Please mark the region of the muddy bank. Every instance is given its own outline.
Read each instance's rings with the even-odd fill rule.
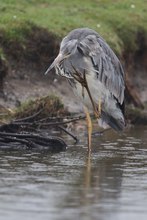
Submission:
[[[46,76],[44,74],[45,71],[54,58],[58,52],[59,47],[60,39],[52,33],[49,33],[46,29],[34,27],[31,32],[27,35],[23,44],[14,40],[12,41],[6,40],[1,32],[0,37],[0,47],[3,49],[4,57],[0,59],[0,76],[1,84],[0,103],[1,107],[13,108],[21,105],[21,103],[29,99],[44,96],[50,94],[54,94],[60,97],[65,105],[69,111],[73,112],[77,112],[82,111],[82,107],[79,103],[77,99],[74,95],[69,85],[65,79],[54,74],[54,71]],[[145,37],[140,34],[138,38],[139,49],[133,53],[130,51],[124,51],[121,57],[122,62],[124,66],[131,85],[135,90],[139,99],[144,106],[147,101],[147,66],[146,62],[147,58],[147,54],[146,50],[147,46],[147,41]],[[126,96],[127,105],[131,104],[134,109],[135,104],[130,96],[127,93]],[[143,110],[143,114],[146,114],[146,110],[147,109]]]
[[[65,106],[69,107],[73,110],[78,108],[78,103],[65,79],[58,77],[53,73],[49,75],[45,76],[44,73],[46,69],[53,60],[58,52],[60,40],[54,35],[41,28],[34,27],[31,33],[28,34],[23,45],[19,42],[13,41],[9,42],[1,37],[1,45],[0,45],[3,49],[5,56],[5,62],[7,62],[7,69],[10,70],[6,72],[2,76],[1,72],[0,75],[3,87],[3,95],[1,91],[0,104],[4,106],[14,108],[12,107],[19,106],[23,102],[28,99],[42,96],[50,94],[55,94],[64,100]],[[66,98],[67,94],[70,95]]]
[[[128,79],[131,87],[131,89],[135,89],[138,94],[138,97],[142,103],[143,104],[145,104],[147,101],[147,58],[147,39],[146,35],[142,32],[138,32],[138,34],[136,37],[136,44],[138,45],[138,49],[137,49],[133,52],[126,49],[123,54],[123,59],[122,59],[127,77],[126,78],[126,82]],[[129,103],[133,103],[136,107],[136,103],[134,103],[130,96],[127,93],[127,97],[126,97]]]

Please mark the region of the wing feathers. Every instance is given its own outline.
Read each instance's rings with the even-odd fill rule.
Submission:
[[[98,79],[104,84],[105,84],[106,88],[109,89],[112,94],[116,97],[120,104],[122,104],[124,99],[124,87],[125,89],[124,82],[124,72],[120,63],[120,62],[114,53],[106,42],[101,38],[95,35],[88,35],[88,36],[78,43],[78,50],[87,57],[89,56],[96,71]]]

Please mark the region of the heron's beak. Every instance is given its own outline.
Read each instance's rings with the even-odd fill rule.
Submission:
[[[61,62],[63,58],[62,54],[58,53],[60,54],[57,56],[53,62],[46,71],[45,74],[45,75],[49,73],[55,66]]]

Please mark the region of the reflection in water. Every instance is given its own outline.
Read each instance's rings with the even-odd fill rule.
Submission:
[[[146,193],[147,171],[147,150],[146,146],[147,140],[147,130],[144,128],[136,128],[127,132],[122,137],[110,131],[105,135],[101,137],[95,137],[93,145],[93,150],[91,155],[86,154],[87,148],[83,142],[80,146],[70,146],[66,152],[51,155],[36,153],[14,152],[0,152],[0,209],[0,215],[2,220],[24,219],[31,220],[34,218],[37,220],[44,219],[60,220],[79,219],[87,220],[91,219],[95,220],[118,219],[147,219],[147,213],[146,207],[147,199]]]
[[[67,197],[64,202],[61,203],[61,207],[67,208],[67,213],[69,208],[71,208],[71,202],[77,209],[76,214],[80,213],[78,217],[82,215],[83,219],[97,219],[97,214],[105,213],[105,212],[109,207],[112,208],[113,202],[120,197],[121,191],[123,173],[123,169],[117,167],[122,167],[124,163],[124,158],[119,155],[115,154],[107,155],[107,152],[106,155],[93,155],[95,154],[89,155],[89,153],[85,159],[85,164],[84,171],[80,173],[80,174],[76,180],[76,184],[79,186],[83,186],[76,189],[71,188],[71,192],[68,192]],[[70,218],[70,212],[66,219]],[[106,219],[109,217],[107,215]]]

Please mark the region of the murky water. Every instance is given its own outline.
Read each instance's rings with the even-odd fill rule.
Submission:
[[[133,220],[147,220],[147,128],[143,127],[137,127],[120,136],[111,132],[107,132],[103,136],[93,138],[93,151],[90,159],[86,152],[87,148],[84,142],[78,145],[73,146],[69,146],[66,152],[55,154],[32,153],[16,152],[8,152],[0,151],[0,220],[14,220],[18,219],[25,220],[73,220],[77,219],[84,220],[105,220],[109,219],[122,220],[126,219]],[[67,140],[71,143],[72,141]]]

